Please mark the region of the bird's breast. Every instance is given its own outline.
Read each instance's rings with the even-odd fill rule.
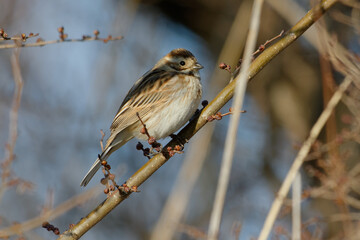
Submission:
[[[189,76],[176,83],[183,85],[176,90],[172,95],[170,99],[158,113],[156,113],[156,117],[149,118],[149,119],[146,123],[146,125],[150,135],[157,139],[165,138],[166,137],[180,129],[193,115],[197,109],[199,105],[202,95],[202,87],[200,81],[200,79],[193,76]]]

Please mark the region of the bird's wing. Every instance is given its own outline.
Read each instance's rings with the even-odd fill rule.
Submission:
[[[168,81],[174,77],[175,73],[159,69],[154,69],[147,73],[135,83],[128,93],[120,107],[116,115],[110,128],[111,132],[111,135],[116,134],[123,130],[127,127],[130,126],[139,120],[136,113],[138,113],[143,121],[146,121],[149,113],[156,113],[158,108],[159,109],[163,108],[163,104],[169,101],[172,95],[178,89],[175,87],[169,87]]]

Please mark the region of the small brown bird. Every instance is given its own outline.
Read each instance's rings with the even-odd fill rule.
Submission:
[[[153,68],[137,80],[124,99],[116,115],[110,128],[111,133],[106,143],[104,150],[96,160],[82,181],[80,186],[86,186],[97,171],[101,165],[100,159],[105,160],[114,152],[134,137],[145,141],[148,137],[140,132],[143,127],[137,115],[137,112],[144,123],[150,135],[156,139],[161,139],[166,137],[180,129],[191,117],[195,112],[200,102],[202,94],[199,71],[203,66],[199,64],[193,54],[188,50],[179,48],[173,50],[157,62]]]

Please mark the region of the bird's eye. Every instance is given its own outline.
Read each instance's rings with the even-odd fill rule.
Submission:
[[[180,65],[184,66],[185,64],[185,62],[184,61],[180,61]]]

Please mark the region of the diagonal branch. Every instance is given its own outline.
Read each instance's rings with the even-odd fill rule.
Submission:
[[[298,38],[318,19],[330,8],[338,1],[335,0],[323,0],[305,15],[294,27],[289,30],[283,38],[268,48],[252,62],[247,79],[250,80],[268,63],[273,59],[288,46],[294,42]],[[58,239],[66,239],[70,240],[78,239],[96,224],[100,221],[118,205],[132,193],[120,193],[116,191],[85,217],[79,221],[76,225],[61,235]],[[207,123],[208,116],[214,115],[233,97],[236,81],[232,81],[218,94],[200,114],[197,118],[193,119],[187,126],[182,129],[178,135],[182,138],[189,139]],[[164,164],[165,164],[170,157],[165,151],[156,155],[131,176],[126,183],[130,188],[134,186],[139,186],[143,183],[158,169]],[[170,147],[174,148],[178,141],[172,139],[164,148]]]
[[[352,82],[351,78],[347,76],[341,84],[328,103],[327,107],[326,107],[321,115],[310,131],[310,135],[304,143],[298,153],[277,195],[277,196],[272,205],[269,213],[267,217],[263,228],[259,236],[259,240],[265,240],[267,239],[274,222],[280,210],[280,208],[289,190],[291,185],[297,174],[304,160],[308,154],[311,147],[317,138],[320,132],[330,116],[334,109],[337,105],[341,99],[344,93]]]

